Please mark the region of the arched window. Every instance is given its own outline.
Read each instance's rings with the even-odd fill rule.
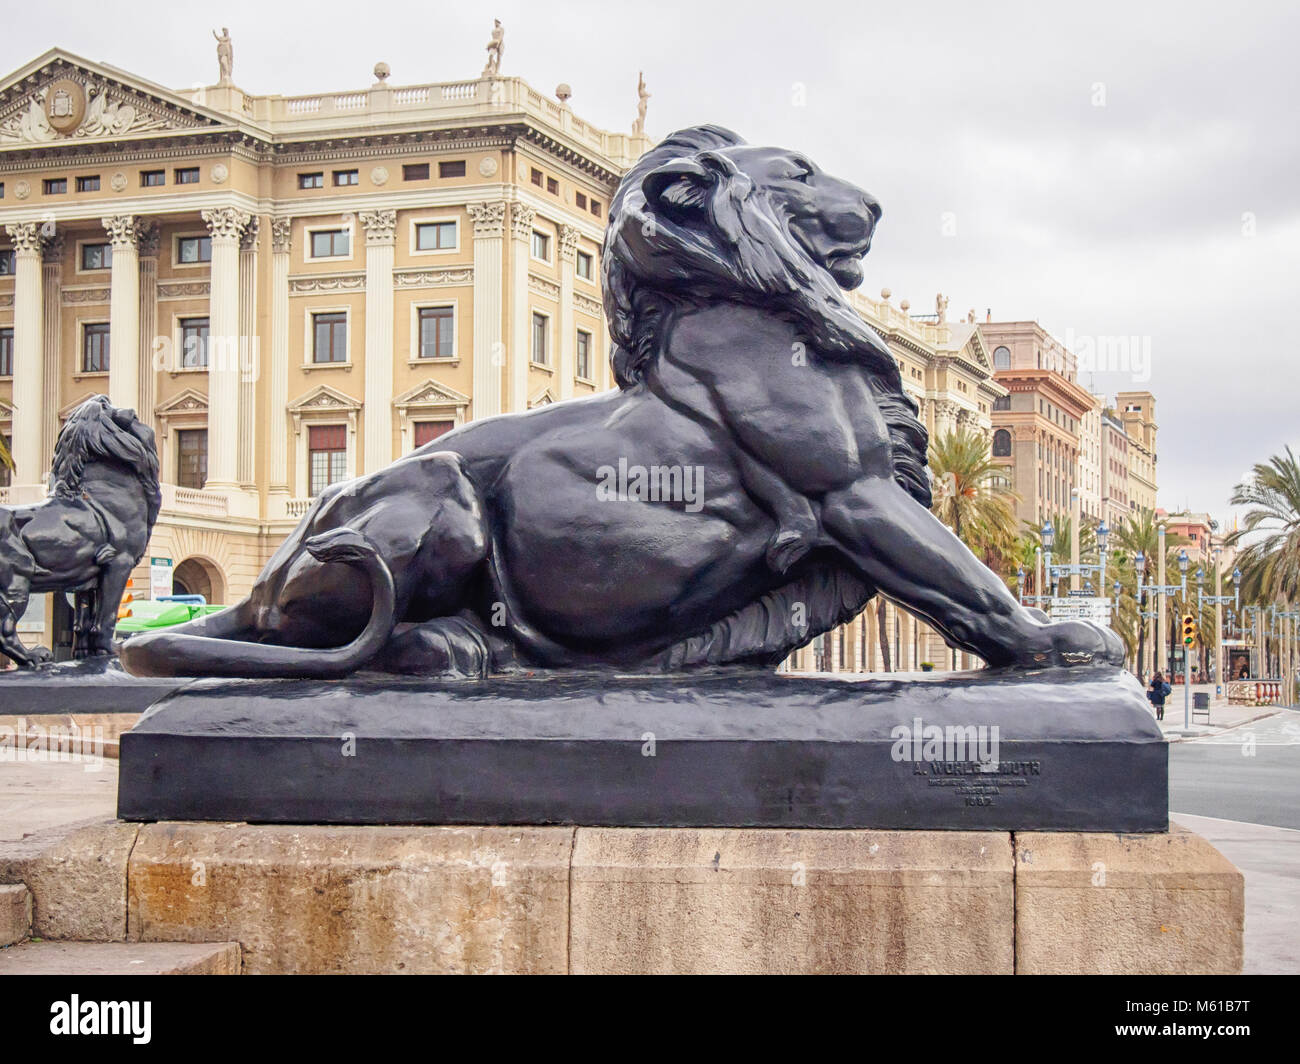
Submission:
[[[993,433],[992,450],[993,457],[1011,457],[1011,435],[1009,431],[1005,429],[999,429]]]
[[[1005,346],[998,346],[993,353],[994,370],[1011,369],[1011,358],[1009,349]]]

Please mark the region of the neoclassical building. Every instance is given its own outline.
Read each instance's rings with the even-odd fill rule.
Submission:
[[[17,472],[0,489],[0,502],[39,500],[60,421],[86,397],[103,391],[118,405],[135,408],[157,431],[164,483],[163,514],[133,588],[149,587],[148,558],[172,563],[175,588],[235,602],[323,485],[376,469],[460,423],[610,387],[599,281],[599,253],[608,203],[623,172],[651,143],[645,135],[599,130],[573,113],[565,86],[555,99],[491,68],[469,80],[392,85],[382,63],[369,87],[303,96],[253,95],[233,84],[227,50],[218,85],[175,91],[55,48],[0,81],[0,431],[10,439]]]

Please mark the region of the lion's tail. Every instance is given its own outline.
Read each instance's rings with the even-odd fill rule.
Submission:
[[[147,676],[270,678],[332,678],[345,675],[364,665],[389,641],[396,619],[396,595],[392,572],[368,538],[346,527],[308,539],[306,548],[318,561],[349,563],[364,571],[372,586],[372,610],[365,629],[350,643],[336,648],[296,648],[246,641],[221,622],[229,614],[235,614],[238,608],[165,632],[136,637],[122,646],[121,661],[129,673]]]

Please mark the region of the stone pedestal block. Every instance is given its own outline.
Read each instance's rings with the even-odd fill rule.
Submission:
[[[1242,874],[1203,838],[1172,823],[1168,835],[1108,835],[1073,833],[1021,833],[1016,836],[1016,918],[1017,972],[1022,974],[1109,973],[1173,974],[1240,973],[1243,964],[1244,886]]]
[[[130,864],[130,936],[133,941],[239,941],[246,973],[562,973],[566,971],[569,867],[573,830],[561,828],[300,827],[163,823],[142,828]]]
[[[571,914],[571,970],[576,973],[922,973],[1011,974],[1014,968],[1014,905],[1011,837],[1006,833],[970,832],[580,829],[574,853]]]

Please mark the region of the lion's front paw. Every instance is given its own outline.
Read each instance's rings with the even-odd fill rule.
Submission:
[[[1125,654],[1122,642],[1113,631],[1090,622],[1071,620],[1042,625],[1036,635],[1028,641],[1022,660],[1024,664],[1036,666],[1072,666],[1098,664],[1123,665]]]

